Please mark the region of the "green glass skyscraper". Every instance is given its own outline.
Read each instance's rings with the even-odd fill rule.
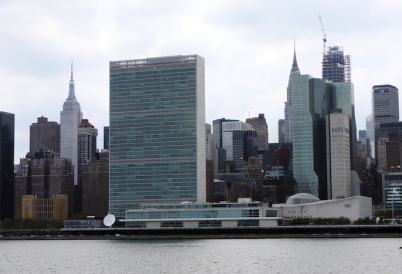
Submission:
[[[326,187],[327,187],[326,180],[326,140],[325,117],[328,111],[330,103],[330,93],[328,89],[325,80],[313,78],[309,75],[292,75],[291,82],[293,100],[292,108],[293,116],[293,147],[294,177],[298,184],[298,193],[309,193],[321,198],[325,198],[327,194]]]
[[[332,143],[327,143],[328,134],[326,124],[325,116],[331,113],[331,109],[337,109],[341,112],[347,115],[349,120],[348,133],[350,143],[349,147],[349,151],[343,151],[350,160],[350,168],[353,174],[352,179],[357,177],[353,175],[357,162],[357,151],[356,128],[354,108],[354,100],[353,83],[349,82],[338,82],[336,83],[328,82],[324,79],[313,78],[309,75],[294,75],[291,77],[293,102],[292,106],[293,118],[293,149],[294,177],[298,184],[298,193],[310,193],[322,199],[328,199],[327,169],[331,164],[327,159],[327,150],[328,152]],[[360,195],[359,180],[354,179],[352,182],[351,191],[352,195]]]
[[[125,210],[135,208],[140,204],[149,203],[167,204],[187,201],[192,202],[205,202],[206,198],[205,174],[205,62],[203,58],[197,55],[175,56],[110,62],[110,208],[110,212],[121,218],[125,216]]]

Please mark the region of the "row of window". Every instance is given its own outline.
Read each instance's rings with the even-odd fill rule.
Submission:
[[[222,227],[222,221],[218,220],[212,220],[208,221],[198,221],[198,227]],[[254,226],[258,227],[260,224],[259,220],[238,220],[237,222],[237,226],[240,227]],[[183,221],[162,221],[164,222],[160,222],[160,226],[163,227],[183,227]],[[146,228],[146,222],[127,222],[126,227],[131,228]]]
[[[171,219],[194,218],[228,218],[251,217],[259,217],[259,209],[246,209],[244,210],[195,210],[187,211],[183,210],[173,211],[167,211],[145,212],[126,212],[126,219]]]

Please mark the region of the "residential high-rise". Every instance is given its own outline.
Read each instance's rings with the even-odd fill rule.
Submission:
[[[49,122],[46,117],[40,116],[42,117],[37,118],[37,123],[33,123],[30,127],[30,152],[32,153],[37,152],[42,150],[45,151],[52,151],[56,153],[60,153],[60,125],[56,122]]]
[[[106,149],[97,154],[96,152],[96,157],[92,158],[91,162],[82,164],[82,211],[92,216],[103,217],[107,215],[109,211],[109,153]]]
[[[71,159],[60,158],[60,154],[49,151],[45,152],[41,151],[33,154],[29,153],[27,154],[26,158],[20,159],[20,164],[17,170],[15,180],[15,218],[23,216],[21,207],[23,195],[33,195],[38,198],[52,199],[58,195],[68,195],[68,213],[69,215],[73,214],[74,204],[74,184],[72,170]]]
[[[327,139],[327,183],[328,199],[340,199],[351,196],[352,192],[351,185],[351,177],[350,138],[349,117],[339,109],[332,109],[330,114],[326,115]]]
[[[344,52],[342,48],[338,46],[334,46],[332,47],[328,47],[328,51],[324,52],[323,56],[322,67],[322,78],[332,82],[351,82],[350,59],[350,55],[344,55]]]
[[[259,114],[259,117],[247,118],[245,122],[251,125],[253,129],[257,132],[257,136],[258,144],[257,149],[260,150],[267,150],[268,148],[268,144],[269,140],[268,137],[269,135],[268,130],[268,126],[265,119],[264,114]]]
[[[206,202],[205,115],[205,59],[197,55],[187,56],[174,56],[110,62],[110,212],[121,218],[125,216],[125,211],[144,203],[179,203],[184,201],[197,202]]]
[[[287,102],[285,102],[285,120],[284,124],[285,128],[285,138],[284,142],[292,142],[293,138],[292,129],[292,92],[291,83],[292,85],[291,77],[294,75],[300,75],[300,71],[297,63],[295,47],[294,48],[294,55],[292,67],[290,72],[288,84],[287,89]]]
[[[80,124],[78,128],[78,173],[81,177],[82,164],[91,162],[91,158],[95,157],[97,145],[97,140],[98,130],[90,123],[89,123],[88,119],[82,119]]]
[[[73,75],[73,67],[71,67],[71,78],[69,84],[69,93],[67,98],[63,105],[63,109],[60,113],[60,157],[65,158],[71,159],[72,163],[74,167],[74,184],[77,185],[78,183],[78,127],[81,122],[82,116],[81,108],[79,103],[77,100],[75,95]]]
[[[105,149],[109,149],[109,126],[105,126],[104,129],[104,139],[103,148]]]
[[[14,193],[13,195],[14,177],[14,150],[15,118],[14,114],[0,111],[0,177],[0,220],[3,220],[5,218],[13,218],[13,210],[14,206],[13,201]]]
[[[75,199],[74,197],[75,203],[75,208],[74,212],[82,212],[82,202],[83,204],[82,197],[83,197],[82,192],[83,179],[82,174],[82,167],[83,165],[91,162],[96,153],[97,144],[97,140],[98,130],[86,119],[82,119],[80,124],[78,128],[78,183],[75,187]]]
[[[280,143],[284,143],[285,141],[285,120],[283,119],[279,119],[278,122],[278,142]]]

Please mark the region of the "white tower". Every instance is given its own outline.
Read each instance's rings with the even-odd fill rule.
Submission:
[[[287,90],[287,102],[285,102],[285,111],[284,109],[285,117],[284,121],[285,129],[285,142],[293,142],[292,110],[292,96],[291,81],[291,77],[294,75],[300,75],[300,71],[298,67],[296,56],[295,45],[294,46],[294,57],[292,67],[290,72]]]
[[[71,159],[74,167],[74,184],[77,185],[78,183],[78,127],[80,124],[82,118],[82,114],[80,105],[77,100],[75,96],[73,74],[73,63],[71,66],[71,79],[69,83],[69,93],[67,98],[63,105],[63,109],[60,113],[61,138],[60,142],[61,146],[61,157],[67,158]]]
[[[352,184],[350,156],[350,137],[349,118],[347,114],[341,112],[341,109],[332,109],[330,114],[326,116],[326,120],[327,132],[326,136],[327,140],[327,183],[328,199],[339,199],[353,196],[352,195]]]

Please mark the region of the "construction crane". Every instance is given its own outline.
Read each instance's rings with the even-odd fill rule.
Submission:
[[[324,31],[322,20],[319,14],[320,25],[321,23],[321,28],[323,36],[323,53],[325,56],[326,52],[326,41],[327,41],[325,32]]]

